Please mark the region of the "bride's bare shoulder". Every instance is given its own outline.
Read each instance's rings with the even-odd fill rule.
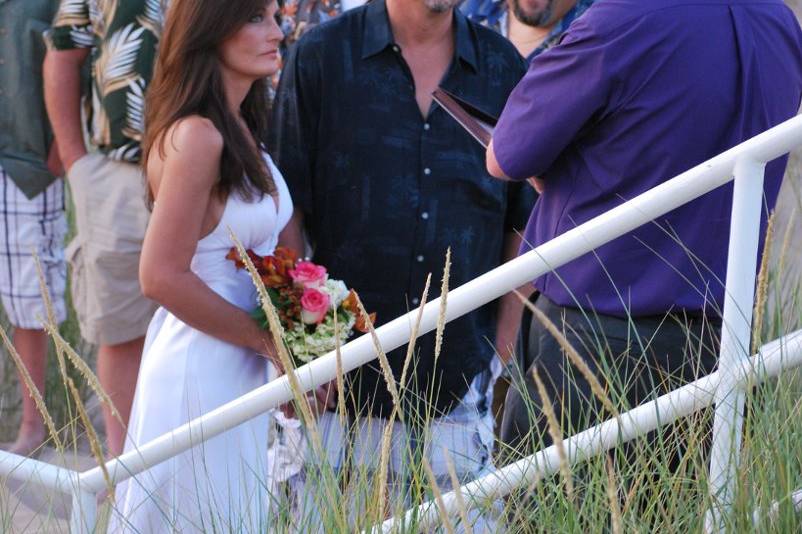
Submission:
[[[149,155],[146,168],[149,188],[154,199],[158,193],[163,177],[166,173],[184,182],[198,182],[198,186],[209,187],[217,181],[219,164],[223,148],[223,137],[210,119],[196,115],[191,115],[177,121],[169,127],[156,139]]]
[[[152,166],[161,167],[165,160],[184,157],[217,158],[221,155],[223,146],[223,137],[210,119],[197,115],[191,115],[178,120],[155,137],[148,160],[148,169]]]
[[[165,131],[165,153],[189,151],[194,156],[206,157],[213,156],[219,156],[222,151],[224,141],[222,135],[210,119],[197,115],[190,115],[177,121]]]

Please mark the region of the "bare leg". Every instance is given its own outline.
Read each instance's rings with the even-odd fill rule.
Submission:
[[[136,384],[144,343],[144,336],[131,341],[115,345],[101,345],[98,352],[98,360],[97,364],[98,374],[102,387],[111,398],[120,414],[124,425],[114,417],[108,407],[103,404],[103,410],[106,432],[108,452],[111,456],[117,456],[121,454],[124,447],[127,425],[131,411]]]
[[[44,394],[48,339],[46,334],[43,330],[14,328],[14,345],[30,375],[34,384],[40,393]],[[45,439],[46,433],[43,420],[35,405],[32,395],[20,376],[19,380],[22,397],[22,417],[17,439],[10,448],[10,452],[27,456],[41,446]]]

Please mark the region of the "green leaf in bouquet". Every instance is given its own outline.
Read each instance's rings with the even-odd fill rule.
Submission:
[[[352,315],[351,313],[345,310],[341,307],[336,310],[338,323],[340,321],[347,324]]]
[[[265,289],[270,298],[272,303],[275,305],[280,301],[280,294],[275,288],[269,287]]]
[[[261,306],[251,311],[250,315],[258,324],[262,329],[268,330],[269,328],[267,317],[262,307]]]

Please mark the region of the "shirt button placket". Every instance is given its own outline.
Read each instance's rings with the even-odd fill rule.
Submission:
[[[431,125],[428,121],[423,123],[423,128],[424,134],[421,135],[422,146],[427,147],[427,140],[429,136],[425,133],[431,131]],[[414,257],[416,263],[421,266],[417,269],[413,268],[413,272],[414,272],[421,268],[425,258],[424,254],[419,254]],[[421,220],[428,221],[430,217],[430,213],[427,211],[421,211],[419,215]],[[414,306],[420,306],[420,297],[413,297],[410,302]],[[423,167],[423,174],[429,177],[432,173],[431,168],[427,167]],[[425,181],[421,181],[421,186],[423,190],[427,190],[428,188]],[[425,148],[422,151],[423,159],[427,159]],[[422,224],[419,227],[421,231],[426,232],[422,229],[426,226]],[[421,206],[422,209],[425,206]]]

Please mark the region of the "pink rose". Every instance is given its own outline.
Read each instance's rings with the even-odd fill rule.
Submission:
[[[319,288],[325,284],[327,277],[327,273],[326,268],[307,261],[302,261],[297,264],[295,268],[289,270],[289,274],[295,284],[307,288]]]
[[[323,321],[330,306],[330,299],[329,295],[314,288],[306,288],[300,302],[302,307],[301,316],[301,320],[306,324],[318,324]]]

